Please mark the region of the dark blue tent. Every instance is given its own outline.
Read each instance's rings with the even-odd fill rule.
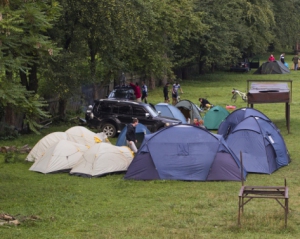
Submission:
[[[156,110],[161,112],[161,115],[167,117],[173,118],[181,120],[183,124],[187,124],[186,119],[185,117],[179,109],[172,105],[165,103],[160,103],[156,105],[155,106]]]
[[[151,133],[146,126],[140,123],[136,126],[135,130],[136,138],[138,142],[136,145],[137,148],[139,148],[144,139],[144,136],[147,134],[151,134]],[[127,145],[126,140],[127,124],[120,133],[117,140],[116,145],[117,146],[125,146]]]
[[[245,108],[241,108],[237,109],[227,116],[219,126],[218,130],[218,134],[223,135],[225,139],[226,138],[230,132],[234,129],[236,125],[238,125],[241,121],[250,116],[256,116],[271,122],[271,120],[265,115],[261,112],[255,109],[251,108],[243,107]]]
[[[161,179],[166,180],[187,180],[196,181],[219,180],[241,181],[241,169],[239,161],[231,152],[224,141],[217,136],[202,128],[189,125],[175,125],[163,129],[155,133],[145,136],[144,141],[129,167],[124,179],[149,180]],[[245,179],[246,173],[243,169]]]
[[[281,167],[288,165],[290,161],[290,158],[284,141],[278,129],[269,121],[259,117],[250,116],[241,122],[231,131],[226,140],[228,147],[238,156],[242,151],[243,161],[243,165],[247,172],[270,174]]]

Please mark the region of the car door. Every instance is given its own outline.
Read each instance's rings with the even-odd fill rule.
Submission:
[[[149,117],[146,117],[146,113],[148,113],[148,111],[141,105],[135,105],[131,107],[133,108],[132,115],[133,117],[138,119],[140,123],[146,126],[149,130],[149,131],[153,132],[153,127],[155,123],[150,113]]]
[[[132,107],[128,104],[124,104],[120,103],[117,105],[118,109],[118,118],[120,122],[121,127],[121,131],[125,126],[126,125],[132,123]]]

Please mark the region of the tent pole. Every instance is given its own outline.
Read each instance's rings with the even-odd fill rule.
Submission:
[[[242,152],[243,151],[240,151],[240,155],[241,169],[241,174],[242,186],[244,186],[244,182],[243,167]]]

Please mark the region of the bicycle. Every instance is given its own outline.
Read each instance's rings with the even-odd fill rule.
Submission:
[[[240,96],[244,102],[247,102],[247,94],[238,90],[234,88],[233,87],[232,94],[233,94],[231,100],[232,102],[236,102],[237,96]]]

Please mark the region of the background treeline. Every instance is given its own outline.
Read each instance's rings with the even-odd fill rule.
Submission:
[[[50,98],[55,96],[59,101],[58,114],[64,118],[68,99],[77,94],[78,88],[84,84],[94,85],[94,97],[97,97],[96,89],[118,79],[122,72],[138,75],[145,80],[152,89],[159,83],[175,77],[185,78],[185,70],[196,65],[199,74],[223,68],[240,57],[250,57],[271,50],[292,49],[297,41],[300,30],[299,18],[300,0],[287,0],[281,1],[261,0],[112,0],[0,0],[0,48],[1,52],[0,69],[0,116],[2,133],[6,125],[18,125],[17,122],[22,122],[19,128],[38,129],[41,118],[48,117],[42,97]]]

